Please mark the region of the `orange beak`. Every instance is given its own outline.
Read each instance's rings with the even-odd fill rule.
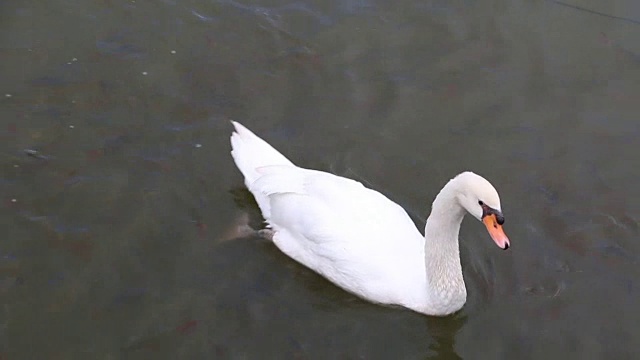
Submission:
[[[509,240],[502,227],[497,221],[495,214],[486,214],[482,219],[482,221],[485,225],[491,237],[498,246],[504,250],[508,249],[510,245]]]

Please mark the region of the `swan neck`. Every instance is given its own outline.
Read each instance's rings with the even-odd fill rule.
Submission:
[[[449,181],[436,197],[433,203],[431,212],[426,222],[425,233],[425,237],[428,242],[427,247],[432,242],[441,245],[456,245],[455,248],[458,249],[458,235],[461,223],[466,212],[457,200],[458,186],[455,178]]]
[[[425,256],[426,274],[429,298],[428,302],[429,312],[445,315],[459,310],[466,301],[466,293],[460,260],[458,237],[461,223],[466,212],[457,200],[458,186],[454,178],[444,187],[433,202],[431,214],[426,222],[425,233]]]

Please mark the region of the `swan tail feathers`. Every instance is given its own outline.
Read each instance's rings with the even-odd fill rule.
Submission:
[[[265,141],[238,122],[231,121],[235,129],[230,138],[232,149],[231,154],[236,165],[245,178],[245,183],[251,191],[250,185],[260,177],[260,173],[256,169],[261,167],[277,165],[284,166],[295,166],[292,162]]]

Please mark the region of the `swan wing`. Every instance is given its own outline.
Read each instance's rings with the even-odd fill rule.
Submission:
[[[356,181],[324,172],[291,166],[267,166],[255,169],[261,176],[250,185],[250,191],[256,192],[269,199],[270,214],[266,219],[275,232],[274,242],[281,250],[294,259],[319,273],[343,288],[370,300],[385,303],[397,302],[404,296],[403,291],[424,276],[424,240],[404,209],[380,193],[367,188]]]
[[[382,235],[394,235],[384,239],[385,243],[396,244],[416,239],[412,236],[402,237],[408,229],[414,236],[417,231],[415,225],[403,208],[380,193],[366,187],[360,182],[321,171],[311,170],[293,166],[266,166],[256,169],[261,175],[250,187],[251,192],[258,192],[271,200],[272,214],[266,221],[282,224],[295,225],[305,224],[304,229],[313,229],[319,233],[335,234],[340,232],[372,235],[373,231]],[[323,223],[324,218],[333,220],[337,218],[342,219],[337,223]],[[383,236],[371,236],[372,240],[382,240]],[[297,209],[296,213],[292,214],[292,209]],[[288,198],[282,195],[295,195]]]

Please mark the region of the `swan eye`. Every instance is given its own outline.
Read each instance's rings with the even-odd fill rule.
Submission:
[[[479,200],[481,201],[478,201],[478,203],[481,207],[482,206],[484,205],[483,201]]]

